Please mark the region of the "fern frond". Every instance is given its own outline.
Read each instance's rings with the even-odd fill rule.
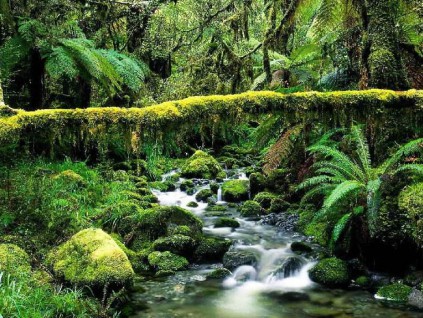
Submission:
[[[423,164],[403,164],[405,165],[401,165],[398,169],[396,169],[394,173],[405,172],[410,172],[417,175],[423,175]]]
[[[345,214],[336,224],[332,232],[331,242],[330,242],[332,249],[338,241],[341,236],[349,225],[352,218],[353,213],[347,213],[349,214]]]
[[[276,142],[269,150],[264,159],[265,163],[263,167],[264,174],[268,174],[272,171],[278,168],[284,159],[288,158],[291,153],[299,134],[300,134],[303,129],[303,125],[300,124],[286,130]]]
[[[363,172],[347,155],[340,151],[331,147],[320,145],[315,146],[311,146],[308,150],[312,153],[318,153],[326,157],[330,157],[333,163],[340,166],[345,171],[349,174],[351,178],[356,179],[360,181],[365,181],[365,176]]]
[[[331,184],[321,184],[306,192],[308,193],[306,193],[302,198],[300,204],[303,204],[307,202],[317,196],[320,195],[326,196],[328,192],[333,190],[336,186],[337,185]]]
[[[322,214],[324,214],[328,211],[335,205],[339,203],[339,202],[343,200],[348,199],[348,196],[352,194],[361,190],[363,190],[364,186],[362,183],[356,181],[348,180],[347,180],[338,185],[332,192],[325,200],[323,204],[322,210]]]
[[[300,190],[308,188],[324,183],[328,183],[335,184],[343,182],[346,179],[341,179],[334,177],[326,175],[321,175],[313,177],[307,179],[303,182],[297,186],[297,190]]]
[[[413,140],[402,146],[396,151],[394,155],[389,158],[381,165],[379,169],[381,174],[384,174],[388,172],[392,169],[405,157],[415,153],[420,152],[423,150],[423,138],[418,138],[420,139]]]
[[[375,180],[369,181],[366,188],[367,192],[367,217],[370,233],[373,236],[376,230],[376,225],[381,199],[381,193],[380,189],[382,182],[380,178],[378,178]]]
[[[370,178],[371,166],[371,160],[369,148],[366,138],[362,130],[359,126],[355,125],[351,128],[353,138],[356,143],[357,147],[357,150],[358,158],[360,162],[364,172],[368,179]]]

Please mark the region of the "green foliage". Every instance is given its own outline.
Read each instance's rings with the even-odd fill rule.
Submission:
[[[151,266],[155,268],[159,275],[162,273],[169,273],[186,269],[189,263],[184,257],[176,255],[168,251],[160,252],[157,251],[152,253],[148,256],[148,260]]]
[[[31,270],[30,262],[30,258],[28,254],[23,250],[19,247],[13,244],[0,244],[0,272],[6,275],[10,275],[14,277],[21,275],[28,274]]]
[[[256,217],[261,215],[263,211],[262,208],[258,202],[250,200],[248,200],[244,202],[239,209],[241,216],[246,217]]]
[[[317,161],[313,166],[316,176],[307,179],[299,185],[298,189],[310,189],[303,198],[303,202],[314,196],[320,195],[325,197],[321,210],[316,214],[316,218],[326,217],[333,212],[338,213],[338,218],[332,236],[332,242],[336,243],[340,236],[345,230],[354,215],[347,212],[339,213],[338,207],[348,204],[362,204],[361,206],[366,208],[366,216],[371,236],[376,232],[378,212],[381,201],[381,186],[387,178],[383,176],[407,172],[421,174],[421,164],[412,164],[402,163],[403,159],[412,154],[418,154],[422,152],[423,139],[414,140],[400,147],[394,154],[378,167],[372,167],[368,143],[359,127],[352,126],[350,137],[354,147],[354,156],[338,150],[336,146],[327,146],[321,142],[309,148],[310,153],[316,155]]]
[[[198,149],[193,156],[189,158],[187,162],[182,168],[181,175],[188,178],[193,178],[214,179],[222,170],[218,162],[210,155]]]
[[[13,278],[3,273],[0,273],[0,310],[2,317],[19,318],[32,318],[36,317],[51,318],[64,317],[87,318],[93,317],[97,312],[98,306],[93,300],[86,297],[80,290],[74,289],[70,289],[54,288],[45,284],[41,284],[31,277],[25,277]]]
[[[248,180],[231,180],[224,182],[222,186],[222,195],[224,199],[225,200],[229,202],[240,202],[248,199],[249,195],[249,184]]]

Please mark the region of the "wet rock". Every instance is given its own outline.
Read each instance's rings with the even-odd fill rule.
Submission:
[[[195,208],[199,206],[197,202],[192,201],[188,203],[187,206],[188,207]]]
[[[231,181],[226,181],[222,186],[222,194],[224,199],[229,202],[240,202],[248,199],[249,195],[249,181],[247,180],[229,180]]]
[[[223,260],[223,266],[229,270],[233,270],[241,266],[246,265],[254,266],[257,264],[257,260],[255,255],[251,252],[245,251],[229,251],[224,255]]]
[[[308,301],[311,299],[310,298],[307,294],[299,292],[290,292],[277,291],[273,291],[266,293],[266,297],[267,296],[280,302],[289,302],[304,301]]]
[[[217,268],[207,275],[207,279],[223,279],[232,275],[232,274],[228,269],[224,268]]]
[[[206,202],[208,201],[206,200],[214,195],[212,191],[209,189],[203,189],[197,193],[196,197],[195,197],[197,201]]]
[[[240,227],[240,226],[239,222],[232,218],[222,217],[215,222],[215,228],[219,228],[226,227],[236,228]]]
[[[204,237],[199,243],[194,253],[194,259],[199,262],[206,262],[221,261],[223,256],[228,250],[232,243],[230,240],[222,239],[211,237]]]
[[[291,245],[291,250],[295,253],[299,254],[308,253],[312,252],[313,250],[311,246],[304,242],[296,241],[298,242],[293,242]]]
[[[313,317],[317,317],[330,318],[339,316],[343,314],[343,311],[339,309],[336,309],[324,307],[310,307],[305,309],[304,310],[304,311],[308,316]]]
[[[290,277],[294,275],[299,272],[304,263],[299,257],[288,257],[288,258],[284,260],[282,264],[274,271],[273,275],[277,277],[279,279]]]
[[[423,293],[420,291],[416,289],[413,289],[408,297],[408,305],[418,309],[423,309]]]
[[[344,287],[348,285],[349,281],[349,276],[348,267],[346,262],[337,258],[334,257],[320,260],[314,267],[310,269],[309,273],[310,279],[317,283],[330,287]]]
[[[273,213],[262,217],[261,221],[258,223],[265,225],[272,225],[277,227],[284,231],[294,231],[295,228],[299,219],[299,216],[295,214],[283,213],[277,214]]]

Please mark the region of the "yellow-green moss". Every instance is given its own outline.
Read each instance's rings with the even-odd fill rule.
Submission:
[[[152,253],[148,256],[148,260],[151,266],[158,272],[173,272],[182,270],[187,268],[189,263],[184,257],[176,255],[168,251],[162,252],[157,251]]]
[[[222,186],[222,193],[224,200],[225,200],[229,202],[238,202],[246,200],[248,200],[249,194],[249,181],[247,180],[230,180],[225,182]]]
[[[194,153],[194,154],[187,162],[182,168],[182,172],[181,175],[188,178],[193,178],[214,179],[222,170],[218,162],[210,155],[203,151],[199,150]]]
[[[369,90],[367,91],[316,92],[305,92],[289,94],[282,94],[274,92],[248,92],[236,95],[193,97],[178,101],[173,101],[144,108],[118,108],[114,107],[102,108],[41,110],[32,112],[18,111],[16,115],[0,118],[0,148],[7,145],[16,144],[31,136],[33,141],[39,141],[44,138],[52,147],[60,141],[64,134],[72,135],[75,143],[70,143],[70,147],[78,146],[75,142],[81,140],[97,141],[98,145],[107,144],[108,140],[105,136],[111,126],[128,138],[125,144],[129,150],[136,152],[140,149],[139,143],[149,138],[153,139],[170,131],[177,131],[184,125],[190,133],[194,132],[194,128],[202,124],[211,126],[218,121],[235,122],[240,121],[247,114],[253,114],[269,112],[284,111],[291,116],[303,115],[309,112],[326,110],[330,113],[336,115],[356,108],[370,110],[375,114],[386,108],[401,108],[408,107],[420,112],[423,108],[423,91],[412,90],[404,92],[397,92],[386,90]]]
[[[384,286],[380,288],[377,292],[376,296],[390,301],[401,302],[407,302],[410,294],[412,292],[412,288],[409,286],[399,283],[395,283],[393,284]]]
[[[411,234],[416,241],[421,244],[423,243],[423,183],[418,183],[408,187],[401,192],[398,198],[398,204],[400,209],[405,212],[410,220]]]
[[[19,247],[13,244],[0,244],[0,271],[12,275],[18,275],[27,273],[31,272],[30,259],[27,253]]]
[[[93,286],[102,286],[108,283],[121,286],[130,283],[134,277],[134,272],[126,254],[116,243],[111,236],[100,229],[86,229],[76,234],[68,241],[60,246],[49,254],[47,261],[54,271],[55,275],[73,284]]]
[[[324,259],[318,262],[314,267],[310,269],[309,274],[310,278],[314,281],[323,285],[331,287],[342,287],[347,286],[349,282],[349,278],[348,267],[345,261],[344,261],[334,257],[330,258]]]

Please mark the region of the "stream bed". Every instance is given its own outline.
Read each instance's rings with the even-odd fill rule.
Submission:
[[[235,229],[227,228],[214,228],[213,224],[217,217],[206,212],[207,203],[201,203],[195,208],[189,208],[187,204],[195,200],[195,195],[189,195],[179,190],[172,192],[153,191],[161,205],[178,206],[190,210],[202,219],[204,223],[203,232],[208,235],[226,238],[234,241],[229,253],[243,253],[251,258],[250,264],[230,268],[232,275],[224,279],[207,279],[207,275],[216,269],[222,267],[222,264],[193,265],[187,270],[168,277],[152,278],[139,278],[135,285],[136,292],[131,294],[131,304],[137,312],[132,318],[158,317],[242,318],[247,317],[256,318],[267,317],[271,318],[348,317],[414,318],[423,317],[423,313],[412,311],[407,308],[389,308],[374,298],[373,294],[359,289],[355,290],[327,289],[314,283],[309,279],[308,270],[315,264],[315,260],[293,253],[290,248],[291,242],[307,240],[304,236],[289,229],[263,224],[262,220],[242,219],[235,208],[229,208],[225,216],[232,216],[240,223],[240,227]],[[217,205],[226,205],[219,192]],[[245,174],[241,172],[235,178],[245,178]],[[205,182],[198,191],[208,186]],[[165,179],[172,174],[164,175]]]

